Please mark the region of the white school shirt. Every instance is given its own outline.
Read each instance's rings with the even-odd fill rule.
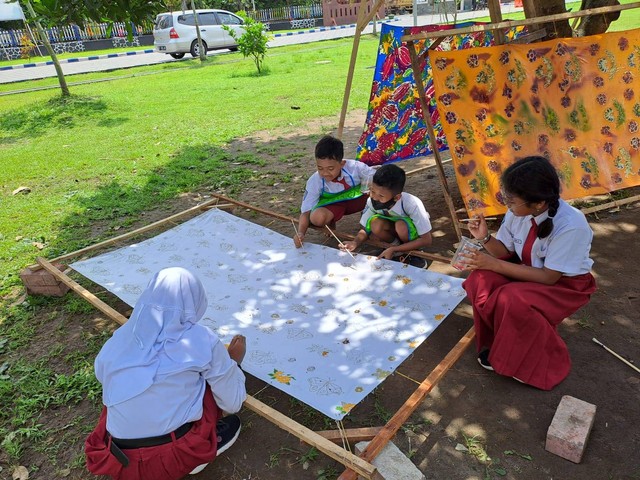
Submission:
[[[301,214],[310,211],[318,204],[322,192],[333,193],[339,193],[345,190],[344,186],[336,181],[328,182],[323,179],[317,171],[307,180],[306,187],[301,206]],[[345,179],[347,184],[353,187],[367,182],[375,172],[376,170],[362,162],[353,160],[346,160],[345,164],[342,168],[340,175],[336,180]]]
[[[532,247],[531,256],[532,267],[540,268],[545,267],[557,271],[562,272],[564,276],[574,276],[587,273],[592,269],[593,261],[589,256],[593,233],[583,213],[568,204],[560,199],[558,211],[553,219],[553,229],[549,236],[543,239],[536,238]],[[521,259],[523,247],[531,226],[531,220],[533,217],[539,226],[548,216],[548,210],[535,217],[529,215],[521,217],[516,216],[509,210],[506,214],[496,236],[505,246],[509,252],[515,252]]]
[[[419,237],[433,230],[430,221],[430,217],[424,206],[423,202],[417,197],[409,193],[403,192],[400,199],[394,204],[392,208],[387,210],[388,214],[384,216],[401,216],[408,217],[413,221]],[[371,199],[368,199],[366,206],[359,223],[364,227],[366,227],[368,219],[375,214],[385,214],[384,210],[375,210],[372,205]]]
[[[199,420],[203,414],[203,398],[206,386],[205,381],[209,383],[218,407],[226,412],[233,413],[239,411],[246,397],[245,377],[235,361],[231,359],[225,347],[213,332],[210,332],[212,347],[211,362],[201,371],[187,370],[167,375],[159,375],[148,389],[133,398],[109,407],[107,415],[107,429],[111,435],[117,438],[128,439],[143,438],[162,435],[173,431],[185,423]],[[166,355],[162,355],[161,362],[170,362]]]

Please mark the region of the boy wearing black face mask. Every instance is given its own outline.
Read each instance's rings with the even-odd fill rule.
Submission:
[[[393,164],[388,164],[379,168],[374,175],[369,190],[369,199],[360,221],[363,228],[358,233],[353,241],[348,241],[344,243],[346,250],[353,251],[371,236],[377,240],[392,244],[377,257],[389,259],[399,254],[431,245],[432,241],[430,219],[423,203],[419,198],[403,191],[406,179],[406,175],[403,169]]]

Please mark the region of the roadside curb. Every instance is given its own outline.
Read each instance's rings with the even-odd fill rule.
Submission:
[[[351,24],[349,25],[344,25],[327,27],[323,27],[315,28],[307,30],[301,30],[296,32],[278,33],[272,34],[274,38],[293,36],[301,34],[322,32],[353,28],[357,26],[356,24]],[[385,23],[397,21],[400,21],[400,18],[395,17],[391,19],[382,19],[377,21],[377,23]],[[373,21],[368,23],[373,26]]]
[[[122,57],[144,54],[154,53],[154,49],[144,49],[146,50],[131,51],[127,52],[98,55],[83,57],[63,59],[58,60],[61,64],[66,63],[75,63],[83,61],[98,60],[111,58]],[[53,61],[48,61],[44,62],[32,63],[7,66],[0,67],[0,71],[4,71],[18,69],[22,69],[53,65]]]

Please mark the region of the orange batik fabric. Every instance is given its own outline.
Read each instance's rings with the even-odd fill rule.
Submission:
[[[458,184],[469,213],[495,214],[506,211],[500,192],[499,180],[502,170],[515,161],[529,155],[544,155],[555,165],[561,179],[563,199],[572,199],[615,190],[640,184],[640,29],[581,38],[561,39],[527,45],[510,45],[455,51],[431,51],[430,56],[438,108],[455,167]]]

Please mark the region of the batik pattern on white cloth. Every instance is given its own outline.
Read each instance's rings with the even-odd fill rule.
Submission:
[[[209,303],[201,323],[207,325],[227,344],[236,333],[247,337],[247,353],[242,365],[243,369],[334,419],[340,419],[398,367],[464,298],[460,279],[365,255],[350,256],[333,248],[307,243],[300,249],[293,249],[290,238],[222,211],[212,210],[153,238],[71,265],[86,277],[103,286],[129,304],[134,305],[154,272],[169,266],[183,266],[196,274],[205,286]]]

